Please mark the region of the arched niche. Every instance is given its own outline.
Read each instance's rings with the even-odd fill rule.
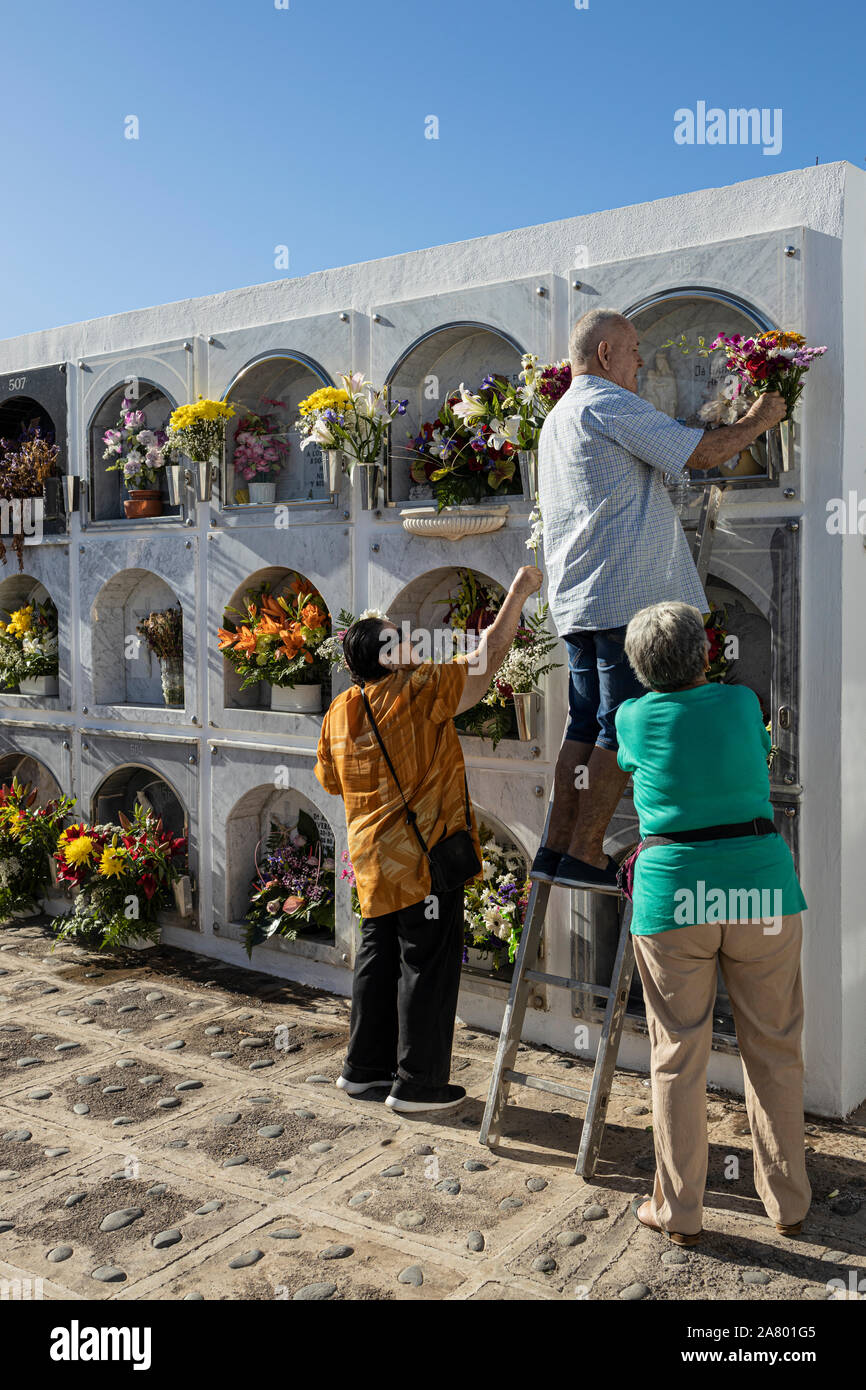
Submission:
[[[478,389],[486,374],[500,375],[516,382],[519,378],[523,348],[512,338],[501,331],[478,322],[454,322],[431,330],[415,341],[390,369],[387,378],[391,401],[408,400],[407,414],[396,419],[391,431],[389,496],[395,502],[407,500],[414,485],[409,472],[411,461],[409,438],[418,434],[423,423],[433,421],[449,395],[463,384],[470,390]],[[504,487],[498,495],[521,495],[519,470],[515,470],[515,477],[507,494]]]
[[[387,606],[388,617],[399,627],[407,622],[414,641],[416,634],[425,634],[429,655],[419,647],[419,653],[427,659],[442,660],[460,649],[450,641],[448,625],[445,620],[449,605],[448,596],[459,583],[458,569],[469,570],[481,584],[496,586],[504,597],[505,587],[492,577],[470,566],[440,567],[417,576],[402,589]],[[509,729],[503,741],[517,740],[516,720],[512,711]],[[461,732],[461,719],[466,716],[457,716],[457,729]]]
[[[92,673],[94,700],[97,705],[129,705],[164,706],[160,662],[150,651],[144,640],[137,637],[137,624],[152,612],[178,606],[180,601],[173,589],[160,577],[145,569],[129,569],[116,574],[102,586],[92,606]]]
[[[62,795],[62,789],[52,771],[43,763],[31,755],[23,753],[0,753],[0,786],[10,784],[15,776],[22,784],[28,784],[37,791],[36,805],[42,806]]]
[[[15,450],[24,432],[31,426],[37,426],[43,439],[59,448],[58,458],[50,478],[57,480],[66,470],[66,456],[65,421],[57,422],[55,416],[45,403],[34,396],[22,394],[0,398],[0,438],[10,450]],[[56,534],[65,529],[65,519],[57,481],[43,488],[44,506],[42,528],[44,534]],[[7,450],[0,444],[0,460]],[[27,381],[26,376],[17,379]]]
[[[164,829],[175,836],[188,836],[188,811],[177,791],[164,777],[143,764],[124,764],[108,773],[94,790],[91,803],[91,815],[96,824],[117,823],[119,812],[132,819],[137,804],[162,818]]]
[[[304,811],[313,819],[319,832],[323,857],[334,857],[335,835],[329,820],[301,793],[291,788],[276,790],[272,782],[250,789],[235,804],[226,821],[226,920],[242,925],[250,904],[250,890],[256,875],[256,865],[261,863],[273,824],[292,827],[297,823],[299,811]],[[334,941],[333,921],[330,931],[318,929],[303,932],[304,938]]]
[[[129,390],[137,393],[132,399],[135,409],[143,412],[147,428],[167,431],[170,415],[177,403],[154,382],[137,378],[134,382],[116,385],[103,397],[93,414],[88,427],[89,486],[89,512],[91,521],[105,521],[125,519],[123,502],[129,495],[122,481],[122,471],[106,472],[104,435],[106,430],[117,428],[123,399]],[[161,476],[159,485],[163,501],[163,516],[178,516],[182,508],[170,505],[165,477]]]
[[[316,444],[301,450],[301,438],[293,426],[298,416],[298,403],[322,387],[335,385],[326,371],[310,357],[286,351],[269,353],[254,359],[242,368],[223,396],[237,411],[227,427],[222,495],[226,507],[249,504],[238,502],[237,491],[248,488],[247,480],[236,472],[234,464],[235,443],[244,412],[252,411],[259,415],[270,415],[287,436],[289,451],[276,478],[275,501],[327,501],[330,496],[322,451]]]
[[[13,612],[32,604],[43,604],[49,601],[56,607],[54,600],[46,586],[40,581],[25,573],[16,574],[12,573],[0,580],[0,621],[7,624]],[[40,697],[31,696],[32,701],[45,699],[56,704],[57,696]],[[0,685],[0,696],[12,694]],[[58,661],[61,654],[58,644]]]
[[[644,362],[638,377],[638,393],[668,415],[692,427],[703,428],[699,413],[701,406],[717,398],[727,374],[724,354],[717,352],[708,357],[700,355],[695,346],[702,337],[708,349],[719,333],[751,336],[774,327],[760,311],[738,298],[720,291],[695,287],[659,292],[625,311],[640,335],[640,352]],[[763,437],[725,467],[702,472],[695,483],[714,478],[729,480],[735,488],[768,485],[766,444]],[[682,336],[691,350],[683,352],[679,345]],[[680,493],[686,494],[688,481],[679,486]]]
[[[482,851],[487,838],[486,831],[501,845],[519,854],[523,864],[523,878],[527,877],[533,857],[519,837],[505,823],[500,817],[490,812],[473,799],[473,808],[482,843]],[[464,973],[469,976],[484,974],[499,980],[510,980],[513,973],[513,964],[509,963],[505,943],[488,951],[469,944],[468,933],[465,948]]]
[[[267,583],[273,596],[278,597],[285,593],[295,578],[300,577],[309,587],[310,592],[319,592],[327,605],[327,599],[315,583],[297,571],[280,566],[271,566],[256,571],[237,588],[231,596],[223,611],[238,625],[241,621],[237,611],[243,611],[244,596],[250,591],[257,591]],[[242,691],[242,679],[228,659],[222,656],[223,668],[223,696],[225,709],[271,709],[271,688],[268,682],[262,680]],[[322,708],[327,709],[331,696],[331,674],[327,671],[322,682]]]

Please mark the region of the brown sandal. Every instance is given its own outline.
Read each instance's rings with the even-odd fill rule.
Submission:
[[[673,1244],[686,1247],[693,1247],[699,1243],[702,1231],[695,1234],[687,1234],[670,1232],[659,1226],[642,1219],[639,1213],[644,1203],[651,1202],[652,1198],[648,1196],[642,1197],[637,1196],[632,1201],[631,1210],[637,1221],[642,1225],[660,1234],[666,1235]]]

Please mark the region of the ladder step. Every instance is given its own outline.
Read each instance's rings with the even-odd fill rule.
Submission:
[[[585,983],[568,977],[561,977],[534,970],[526,970],[523,977],[537,983],[550,985],[609,999],[611,992],[609,988],[598,985]]]
[[[589,1091],[570,1086],[557,1082],[506,1069],[503,1073],[504,1079],[512,1083],[518,1084],[530,1089],[535,1089],[570,1098],[585,1100],[589,1099]]]

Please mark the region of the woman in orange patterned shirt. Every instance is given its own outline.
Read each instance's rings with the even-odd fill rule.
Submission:
[[[344,654],[354,685],[335,699],[324,717],[315,772],[324,789],[344,798],[349,846],[362,913],[362,938],[355,964],[350,1037],[346,1064],[337,1085],[353,1096],[377,1086],[391,1088],[385,1104],[396,1110],[413,1112],[453,1108],[466,1096],[462,1088],[448,1084],[463,947],[463,888],[432,895],[429,865],[408,823],[398,783],[417,818],[417,829],[429,848],[466,826],[465,768],[453,716],[473,707],[485,693],[513,641],[525,601],[542,586],[541,571],[532,566],[520,569],[493,624],[483,631],[476,651],[445,663],[418,662],[412,652],[412,636],[401,643],[394,623],[371,617],[352,624],[344,640]],[[398,781],[389,769],[364,706],[365,693]],[[481,862],[476,823],[470,806],[470,831]]]

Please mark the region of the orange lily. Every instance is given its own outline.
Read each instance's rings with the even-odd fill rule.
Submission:
[[[255,653],[257,640],[255,635],[248,627],[242,626],[237,636],[236,649],[246,654],[251,655]]]
[[[322,626],[324,623],[325,615],[319,607],[312,602],[306,605],[301,611],[301,618],[303,622],[308,628],[313,629]]]
[[[229,631],[219,627],[218,632],[219,641],[218,644],[219,650],[225,650],[233,646],[237,640],[237,633]]]

